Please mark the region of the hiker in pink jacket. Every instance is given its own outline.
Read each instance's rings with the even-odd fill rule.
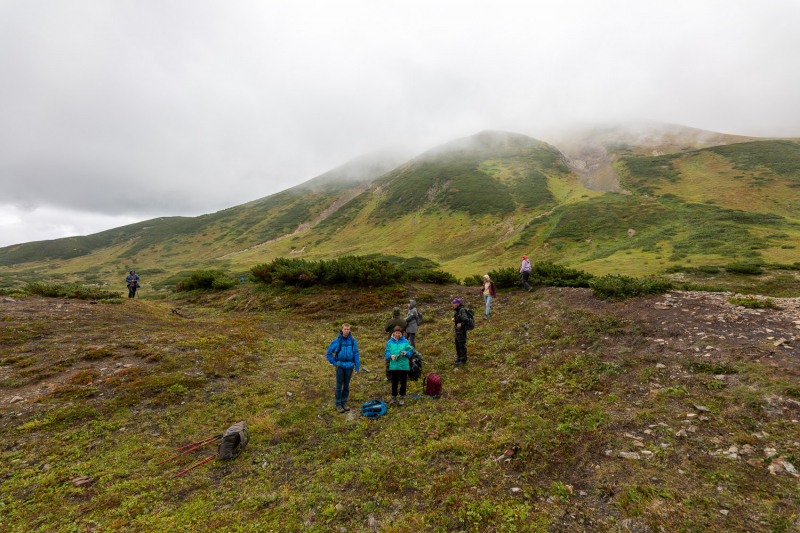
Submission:
[[[521,275],[522,273],[523,284],[527,292],[531,292],[532,288],[528,283],[528,279],[532,270],[531,264],[528,260],[527,256],[523,254],[522,259],[522,263],[520,271]]]

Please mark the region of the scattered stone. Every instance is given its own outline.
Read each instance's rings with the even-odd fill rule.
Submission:
[[[72,484],[77,487],[85,486],[91,484],[95,481],[93,477],[87,476],[81,476],[71,480]]]
[[[511,490],[512,493],[518,493],[522,490],[518,487],[512,487]]]
[[[774,405],[762,405],[762,409],[766,415],[770,418],[777,418],[782,415],[782,411],[781,407]]]
[[[645,445],[642,441],[636,440],[633,443],[634,446],[640,447],[644,447]]]
[[[629,237],[633,237],[636,233],[636,230],[629,228],[627,231],[627,233]]]
[[[557,499],[553,496],[549,496],[546,500],[547,503],[549,504],[553,504],[557,502]]]
[[[795,477],[800,477],[800,475],[795,468],[785,457],[782,456],[778,458],[773,460],[769,466],[768,470],[771,475],[777,475],[778,473],[785,472]]]
[[[626,533],[651,533],[652,530],[644,523],[637,520],[628,518],[621,521],[620,525]]]
[[[642,459],[638,453],[634,452],[619,452],[618,457],[627,459],[636,460]]]
[[[610,450],[605,450],[604,454],[609,457],[614,456],[614,454],[613,450],[612,450],[608,449]]]
[[[43,471],[49,471],[51,467],[51,465],[49,464],[44,464],[42,468]]]
[[[648,456],[648,457],[653,455],[653,452],[646,450],[642,450],[642,452],[641,453],[646,456]]]
[[[579,491],[579,496],[588,496],[588,492],[584,491]]]
[[[686,415],[687,419],[692,419],[698,416],[696,415],[698,414],[690,413]]]
[[[686,437],[687,435],[685,429],[680,429],[680,430],[676,432],[675,436],[678,437]]]
[[[694,405],[694,408],[699,411],[704,412],[708,412],[712,411],[707,407],[702,405]]]
[[[759,467],[763,466],[763,461],[759,459],[753,458],[746,461],[750,466]]]
[[[1,300],[4,302],[8,302],[13,303],[17,301],[9,297],[5,297]]]
[[[667,443],[661,443],[660,446],[664,449],[670,448],[668,447],[671,446]]]
[[[729,513],[729,511],[724,509],[719,511],[721,512],[720,513],[725,516],[727,516]]]
[[[368,526],[372,532],[377,532],[378,530],[378,523],[374,515],[372,513],[368,515]]]
[[[286,394],[287,396],[291,397],[293,394],[291,392],[287,391]]]
[[[774,342],[774,346],[780,346],[787,342],[787,339],[786,339],[782,337]]]
[[[753,455],[754,451],[755,451],[753,447],[751,445],[747,444],[746,444],[739,450],[739,454],[742,455]]]
[[[340,503],[339,503],[335,505],[335,509],[337,512],[341,512],[344,508],[344,506]]]
[[[10,403],[14,403],[24,401],[24,398],[20,396],[14,396],[7,402]]]
[[[652,435],[653,433],[654,432],[650,429],[646,429],[645,431],[644,429],[644,433],[647,435]]]
[[[667,366],[661,363],[657,363],[656,365],[656,369],[665,369],[666,367]]]

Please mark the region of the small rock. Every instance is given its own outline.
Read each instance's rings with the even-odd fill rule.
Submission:
[[[780,338],[773,343],[776,347],[786,343],[787,339],[783,338]]]
[[[557,499],[553,496],[549,496],[546,500],[546,501],[548,504],[552,504],[556,503]]]
[[[739,454],[742,455],[751,455],[754,453],[754,449],[751,445],[747,444],[746,444],[739,450]]]
[[[641,458],[639,454],[634,452],[619,452],[618,457],[628,459],[635,460],[637,460],[642,459]]]
[[[712,411],[707,407],[702,405],[694,405],[694,408],[699,411],[704,412],[708,412]]]
[[[378,523],[374,515],[375,514],[369,514],[368,517],[368,526],[372,532],[377,532],[378,530]]]
[[[724,509],[719,511],[721,512],[720,513],[724,515],[725,516],[727,516],[729,513],[729,511]]]
[[[696,417],[699,415],[692,413],[690,413],[686,415],[687,419],[691,419]]]
[[[335,505],[335,509],[337,512],[341,512],[344,508],[344,507],[341,503]]]
[[[338,531],[341,533],[345,533],[347,532],[347,528],[343,526],[342,526],[338,528]]]
[[[604,454],[609,457],[614,456],[614,451],[609,449],[610,450],[605,450]]]
[[[44,464],[42,468],[43,471],[49,471],[51,467],[51,465],[49,464]]]
[[[771,458],[776,456],[777,452],[775,448],[767,447],[764,448],[764,453],[767,458]]]
[[[89,485],[95,481],[93,477],[87,476],[81,476],[71,480],[72,484],[77,487]]]
[[[753,458],[746,461],[750,466],[758,467],[762,467],[764,463],[763,462],[762,460]]]
[[[686,437],[687,435],[685,429],[680,429],[680,430],[676,432],[675,436],[680,437]]]
[[[24,401],[24,398],[20,396],[14,396],[7,402],[10,403],[14,403],[22,401]]]
[[[512,493],[518,493],[522,490],[518,487],[512,487],[511,490]]]
[[[739,451],[738,447],[734,445],[735,446],[731,446],[728,450],[728,453],[737,454]]]
[[[579,491],[579,496],[588,496],[588,492],[584,491]]]
[[[647,435],[652,435],[653,433],[654,432],[650,429],[646,429],[645,431],[644,429],[644,433]]]
[[[656,369],[663,369],[667,366],[661,363],[657,363],[656,365]]]
[[[642,450],[642,452],[641,453],[646,456],[652,456],[653,454],[653,452],[646,450]]]
[[[286,394],[287,396],[291,397],[293,394],[291,392],[287,391]]]
[[[642,441],[636,440],[633,443],[634,446],[640,447],[644,447],[645,445]]]
[[[709,419],[709,417],[705,416],[701,416],[700,415],[699,420],[704,421],[708,421]]]

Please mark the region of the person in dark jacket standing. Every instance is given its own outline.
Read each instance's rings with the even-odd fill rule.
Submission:
[[[135,298],[136,290],[140,287],[139,283],[140,277],[136,274],[134,270],[130,270],[129,274],[126,278],[126,284],[128,288],[129,292],[129,298]]]
[[[420,314],[416,307],[416,300],[409,300],[408,306],[408,313],[405,319],[407,324],[406,333],[406,337],[410,345],[415,349],[415,337],[419,327],[420,321]]]
[[[483,297],[485,301],[485,313],[484,320],[487,320],[491,314],[491,301],[497,296],[495,284],[490,278],[488,274],[483,276],[483,282],[480,288],[480,293]]]
[[[327,351],[327,358],[331,365],[335,366],[336,372],[335,404],[337,412],[342,413],[351,409],[347,405],[349,394],[349,386],[354,370],[356,374],[360,371],[359,353],[357,342],[352,334],[350,324],[344,323],[337,337],[330,345]]]
[[[522,275],[523,284],[526,290],[526,291],[530,292],[532,289],[528,282],[528,280],[532,270],[531,264],[528,259],[526,255],[522,255],[522,262],[520,272]]]
[[[396,307],[393,310],[391,319],[387,321],[385,328],[385,332],[391,336],[395,328],[399,326],[404,334],[405,334],[407,328],[407,324],[406,320],[400,317],[400,308]],[[386,371],[386,381],[392,380],[389,368],[389,360],[387,360],[385,369]]]
[[[456,366],[467,364],[467,334],[466,325],[469,320],[466,310],[459,298],[452,299],[452,304],[454,311],[454,317],[453,317],[455,336],[456,358]]]

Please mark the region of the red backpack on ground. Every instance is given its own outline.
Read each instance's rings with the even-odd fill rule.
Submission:
[[[423,391],[424,395],[429,396],[437,396],[441,395],[442,387],[442,382],[441,377],[434,373],[429,373],[423,380]]]

